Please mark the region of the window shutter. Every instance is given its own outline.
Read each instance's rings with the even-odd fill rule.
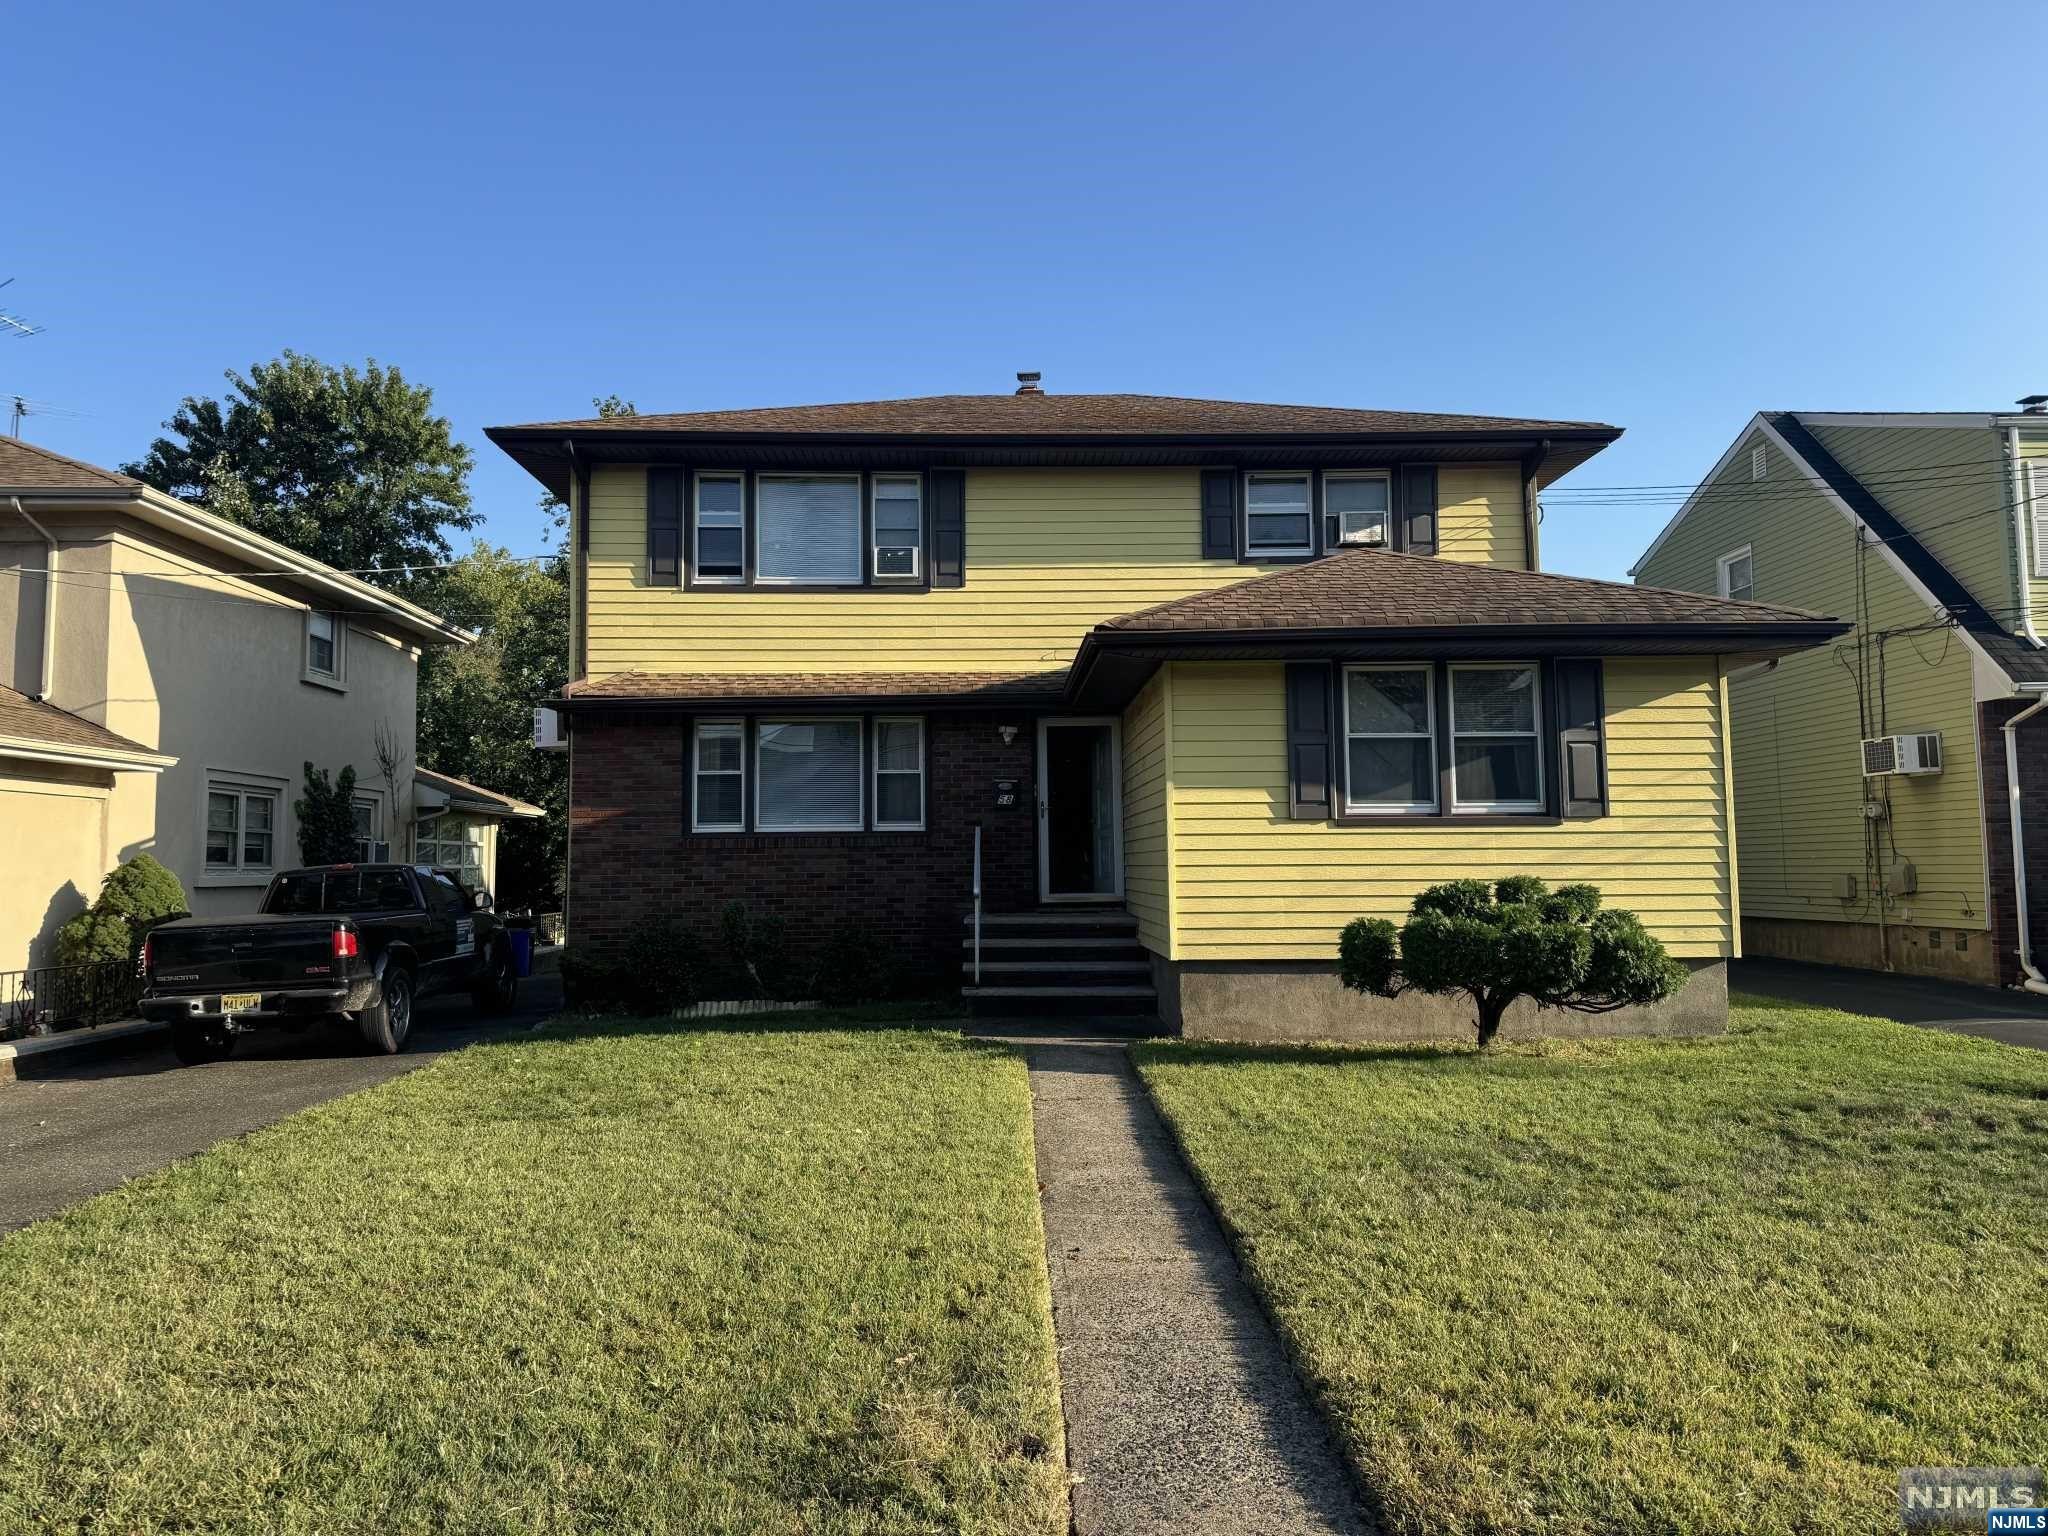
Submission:
[[[1399,469],[1399,509],[1403,538],[1402,546],[1408,553],[1431,555],[1438,553],[1438,473],[1436,465],[1406,465]]]
[[[682,512],[685,471],[674,468],[655,468],[648,471],[647,502],[648,579],[653,586],[679,586],[681,581]]]
[[[1232,469],[1206,469],[1201,474],[1201,554],[1204,559],[1235,560],[1238,556],[1237,525],[1237,500],[1238,472]]]
[[[2033,545],[2032,578],[2048,580],[2048,470],[2044,470],[2044,461],[2034,460],[2027,463],[2027,484],[2031,506],[2031,530]]]
[[[931,564],[931,584],[936,588],[959,588],[965,585],[965,471],[956,469],[936,469],[929,473],[933,545]]]
[[[1558,745],[1561,814],[1567,818],[1601,817],[1607,813],[1607,801],[1604,765],[1602,663],[1593,659],[1569,659],[1556,662],[1555,677],[1559,732]]]
[[[1333,733],[1332,668],[1325,662],[1290,663],[1286,665],[1287,739],[1289,774],[1289,814],[1295,820],[1328,820],[1334,813],[1331,766]]]

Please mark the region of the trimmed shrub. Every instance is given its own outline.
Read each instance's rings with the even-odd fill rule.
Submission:
[[[1631,912],[1601,909],[1601,894],[1592,884],[1570,884],[1553,892],[1536,876],[1511,876],[1494,883],[1464,879],[1429,887],[1414,898],[1408,922],[1402,929],[1383,919],[1357,918],[1343,930],[1338,949],[1343,985],[1362,993],[1393,999],[1410,990],[1438,994],[1467,993],[1474,1002],[1478,1043],[1483,1049],[1493,1042],[1507,1009],[1520,997],[1531,997],[1538,1006],[1597,1014],[1665,999],[1684,985],[1688,974]]]
[[[346,765],[330,780],[329,773],[304,762],[304,794],[294,802],[302,863],[311,865],[353,862],[356,852],[353,805],[356,776],[352,765]]]
[[[649,918],[630,930],[618,958],[601,960],[583,956],[571,948],[561,957],[565,999],[572,1009],[592,1013],[663,1017],[692,1006],[700,997],[704,969],[701,950],[693,934],[671,919]]]
[[[187,897],[176,875],[147,853],[135,856],[107,875],[92,905],[63,924],[56,936],[57,961],[66,966],[135,959],[149,929],[164,921],[189,914]]]
[[[791,986],[797,969],[790,954],[785,925],[779,917],[753,915],[743,902],[733,901],[720,910],[720,927],[724,956],[734,984],[757,999],[786,999],[803,989]]]
[[[868,931],[857,927],[836,930],[824,945],[819,958],[813,989],[817,1000],[831,1007],[885,1000],[898,996],[903,986],[902,967],[895,953]]]

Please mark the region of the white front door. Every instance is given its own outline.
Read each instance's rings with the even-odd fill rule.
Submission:
[[[1038,724],[1037,767],[1038,866],[1040,898],[1045,902],[1118,900],[1122,898],[1120,726],[1114,717],[1041,719]]]

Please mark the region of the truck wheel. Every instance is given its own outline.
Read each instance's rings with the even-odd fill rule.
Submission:
[[[502,942],[494,946],[487,969],[471,986],[472,1003],[478,1014],[486,1016],[498,1015],[510,1010],[516,1000],[518,982],[509,948]]]
[[[411,1028],[413,1005],[413,984],[410,973],[395,965],[387,968],[382,985],[382,1000],[378,1005],[360,1012],[357,1021],[364,1044],[373,1052],[393,1055],[403,1048]]]
[[[172,1048],[180,1063],[188,1066],[215,1063],[228,1057],[232,1049],[232,1035],[224,1026],[195,1023],[179,1023],[172,1028]]]

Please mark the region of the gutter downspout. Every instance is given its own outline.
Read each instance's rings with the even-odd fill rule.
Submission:
[[[2029,521],[2022,461],[2019,452],[2019,434],[2017,425],[2008,424],[2006,431],[2009,480],[2014,520],[2015,548],[2018,565],[2017,608],[2021,632],[2035,648],[2044,648],[2044,642],[2035,629],[2032,618],[2030,585],[2032,565],[2029,559]]]
[[[39,686],[34,696],[37,701],[46,702],[53,685],[53,652],[55,633],[55,590],[58,567],[58,542],[48,530],[27,512],[18,494],[9,498],[15,511],[46,543],[46,557],[43,614],[43,631],[39,654]]]
[[[2037,687],[2035,702],[2003,724],[2007,781],[2008,807],[2014,868],[2015,900],[2019,960],[2024,974],[2019,986],[2030,992],[2048,996],[2048,979],[2034,963],[2030,939],[2024,830],[2022,823],[2016,727],[2048,707],[2048,692]]]

